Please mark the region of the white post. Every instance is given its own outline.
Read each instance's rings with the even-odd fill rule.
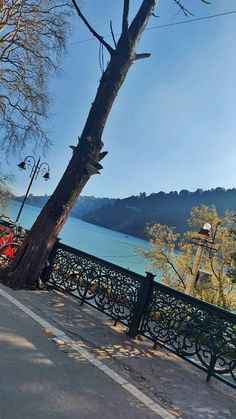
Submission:
[[[189,295],[193,295],[193,293],[197,277],[198,271],[200,266],[201,260],[203,256],[205,244],[209,235],[209,231],[203,228],[199,233],[200,240],[197,249],[193,263],[192,270],[192,272],[190,276],[186,286],[185,293]]]

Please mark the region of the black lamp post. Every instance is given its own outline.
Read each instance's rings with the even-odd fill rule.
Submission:
[[[25,195],[18,213],[16,220],[17,223],[19,219],[29,192],[34,179],[37,179],[39,173],[44,178],[46,182],[50,177],[50,167],[48,163],[44,162],[40,163],[41,158],[38,158],[37,163],[33,156],[27,156],[22,162],[18,164],[18,166],[20,170],[24,170],[31,169],[30,177],[30,181]]]

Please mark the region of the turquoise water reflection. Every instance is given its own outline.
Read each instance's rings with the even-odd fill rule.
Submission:
[[[60,234],[61,240],[64,243],[81,250],[138,273],[145,275],[145,271],[148,270],[148,261],[144,258],[136,253],[135,248],[140,247],[148,250],[150,246],[147,241],[131,236],[91,224],[85,222],[75,217],[69,217],[65,225]],[[19,222],[26,228],[30,228],[33,223],[39,214],[40,209],[36,207],[28,205],[25,205]],[[17,202],[13,202],[10,206],[8,212],[9,216],[15,219],[21,205]]]

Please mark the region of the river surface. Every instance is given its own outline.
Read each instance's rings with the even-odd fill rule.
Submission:
[[[74,217],[69,217],[60,234],[61,242],[88,253],[145,276],[145,271],[150,270],[148,267],[148,260],[137,253],[135,249],[138,248],[149,249],[150,245],[149,242],[138,238],[95,225],[83,221]],[[40,212],[40,208],[25,204],[20,219],[20,224],[26,228],[30,228]],[[9,207],[7,213],[12,219],[15,219],[20,207],[20,203],[13,201]]]

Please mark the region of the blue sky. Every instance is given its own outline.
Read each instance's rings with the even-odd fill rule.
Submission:
[[[236,89],[235,81],[236,69],[235,41],[236,37],[236,13],[227,16],[175,26],[146,31],[138,48],[138,52],[151,52],[151,58],[136,62],[132,67],[115,103],[103,136],[104,147],[109,153],[103,161],[104,169],[101,174],[92,177],[83,191],[83,195],[122,197],[139,194],[144,191],[148,194],[162,190],[166,191],[186,189],[193,190],[198,188],[207,189],[219,186],[228,188],[236,187]],[[73,31],[70,38],[67,56],[63,59],[61,76],[52,78],[50,85],[52,100],[50,123],[53,146],[46,153],[43,159],[51,165],[51,180],[46,183],[40,177],[34,182],[31,192],[35,194],[52,193],[62,174],[71,156],[70,144],[75,144],[84,124],[91,103],[95,95],[101,73],[98,58],[98,45],[96,41],[85,41],[92,37],[76,16],[73,20]],[[99,2],[88,0],[81,3],[83,11],[98,32],[104,35],[109,34],[109,22],[112,18],[115,33],[119,33],[122,1],[99,0]],[[236,0],[212,0],[212,4],[208,6],[197,0],[183,0],[184,5],[193,13],[195,18],[224,12],[236,9]],[[160,0],[156,12],[161,18],[151,20],[149,27],[186,20],[174,4],[173,0]],[[17,172],[16,163],[32,152],[33,147],[29,146],[17,156],[9,159],[7,170],[15,174],[14,191],[23,195],[29,180],[27,172]],[[134,11],[141,1],[131,1]]]

